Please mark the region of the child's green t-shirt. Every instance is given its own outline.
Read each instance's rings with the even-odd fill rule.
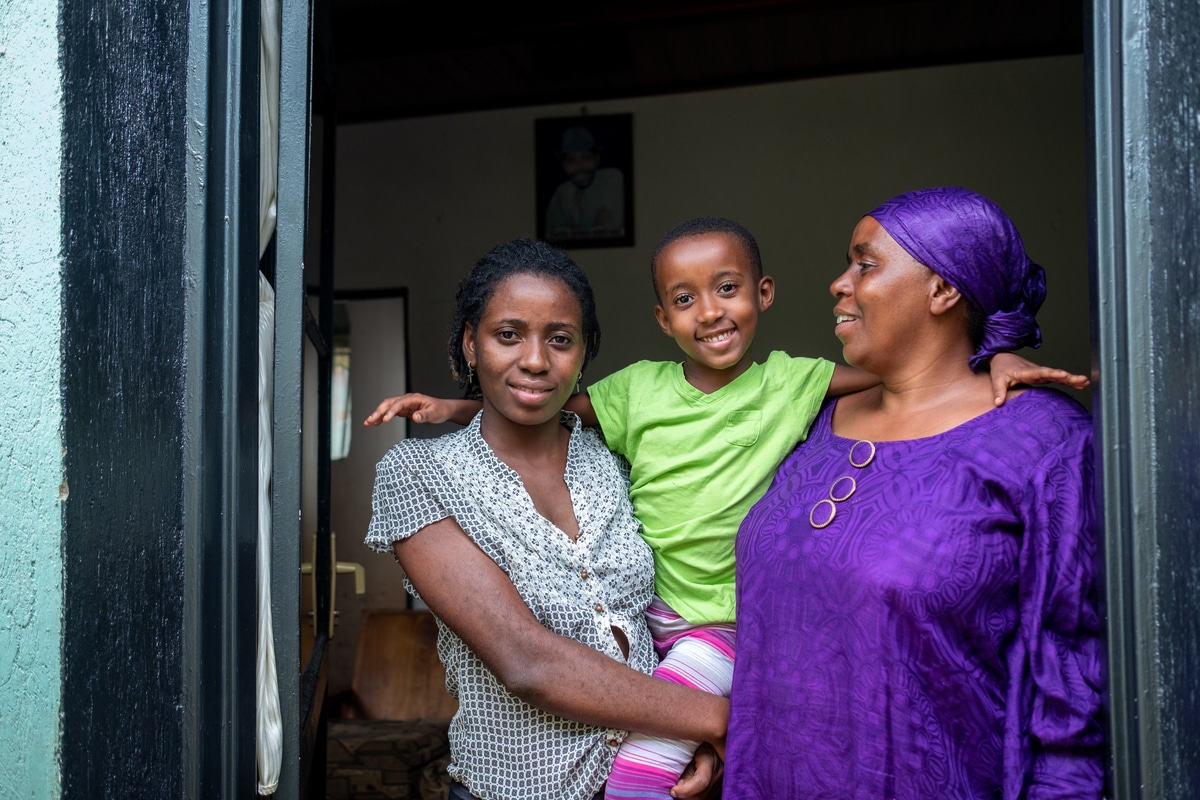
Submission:
[[[686,382],[681,363],[641,361],[590,385],[588,393],[608,447],[631,462],[631,500],[645,539],[654,552],[657,594],[690,623],[732,622],[735,618],[734,541],[739,526],[752,505],[764,494],[784,457],[806,436],[826,394],[835,365],[823,359],[796,358],[774,351],[762,365],[757,363],[725,387],[706,395]]]

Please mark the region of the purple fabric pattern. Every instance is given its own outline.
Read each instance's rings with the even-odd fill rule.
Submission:
[[[1016,226],[996,204],[984,196],[960,187],[943,187],[907,192],[884,203],[867,215],[873,217],[911,256],[949,282],[986,318],[981,346],[969,363],[975,371],[995,353],[1042,344],[1036,314],[1046,297],[1045,271],[1028,257]]]
[[[1072,400],[1052,390],[1033,389],[946,433],[917,440],[876,442],[873,460],[859,469],[849,463],[852,442],[831,432],[832,402],[820,414],[809,436],[780,467],[772,486],[743,522],[737,541],[738,656],[735,664],[725,780],[725,800],[760,798],[876,800],[1098,798],[1102,790],[1101,682],[1104,652],[1100,637],[1090,416]],[[861,464],[870,448],[860,444],[854,458]],[[824,523],[830,503],[837,509],[827,527]]]

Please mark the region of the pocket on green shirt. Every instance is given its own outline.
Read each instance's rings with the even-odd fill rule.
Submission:
[[[726,441],[733,445],[747,447],[752,445],[757,441],[760,431],[762,412],[758,410],[734,411],[727,416],[725,434]]]

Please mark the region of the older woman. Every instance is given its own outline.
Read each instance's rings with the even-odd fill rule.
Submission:
[[[835,327],[846,361],[880,377],[880,386],[828,403],[805,442],[781,466],[771,488],[748,515],[739,534],[737,584],[740,644],[733,685],[725,798],[1098,798],[1102,787],[1100,704],[1102,661],[1097,595],[1091,421],[1083,408],[1054,390],[1016,390],[996,409],[986,373],[974,372],[994,353],[1040,342],[1035,315],[1045,295],[1043,270],[1029,259],[1014,225],[993,202],[963,188],[940,188],[897,196],[863,218],[851,235],[847,270],[833,283]]]
[[[561,410],[600,343],[592,291],[581,269],[563,252],[539,242],[516,239],[484,255],[460,286],[448,349],[453,371],[470,395],[482,398],[482,410],[465,429],[433,440],[407,440],[394,447],[378,465],[368,545],[394,554],[404,569],[407,588],[425,600],[439,621],[438,650],[460,707],[450,726],[452,797],[494,800],[587,800],[601,791],[626,730],[722,743],[727,713],[727,700],[650,677],[657,662],[644,614],[653,593],[653,561],[631,512],[626,477],[595,431],[585,430],[576,415]]]

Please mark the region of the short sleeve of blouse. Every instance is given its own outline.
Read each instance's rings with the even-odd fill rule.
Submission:
[[[373,549],[382,552],[390,552],[395,541],[407,538],[422,528],[452,515],[439,498],[431,485],[431,473],[437,469],[427,443],[410,439],[395,445],[377,465],[372,502],[372,515],[365,543]]]

